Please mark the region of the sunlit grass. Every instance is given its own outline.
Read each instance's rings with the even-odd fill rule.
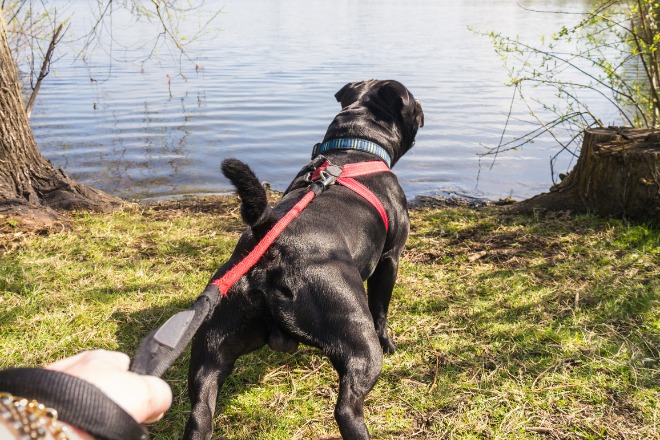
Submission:
[[[391,311],[390,328],[400,350],[385,358],[382,376],[366,401],[367,422],[374,438],[393,439],[424,438],[580,438],[660,439],[660,232],[649,227],[588,216],[548,215],[512,217],[492,208],[482,209],[421,207],[412,211],[412,233],[403,257]],[[234,199],[214,198],[185,201],[150,207],[131,206],[111,214],[77,214],[71,218],[69,228],[41,233],[20,232],[10,220],[0,224],[0,365],[40,365],[87,348],[119,349],[133,354],[141,337],[195,299],[217,266],[227,259],[242,228]],[[336,374],[327,359],[314,349],[303,347],[295,354],[287,355],[264,349],[242,358],[219,397],[214,438],[243,439],[312,439],[338,435],[332,412],[337,393]],[[175,404],[164,420],[151,427],[155,439],[180,438],[189,408],[186,396],[187,354],[165,375],[175,393]]]

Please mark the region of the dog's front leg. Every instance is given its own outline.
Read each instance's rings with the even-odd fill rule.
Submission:
[[[397,275],[398,267],[398,258],[394,258],[390,256],[386,256],[381,259],[374,272],[367,281],[369,307],[380,343],[384,353],[392,353],[396,351],[396,345],[388,335],[387,326],[387,320],[389,305]]]

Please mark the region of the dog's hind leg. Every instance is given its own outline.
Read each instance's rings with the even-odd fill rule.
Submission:
[[[211,326],[201,328],[193,341],[191,352],[191,358],[189,372],[189,395],[191,402],[191,413],[187,422],[183,438],[187,440],[207,440],[211,438],[213,427],[212,421],[219,389],[233,370],[236,359],[240,356],[259,348],[265,344],[265,338],[262,329],[250,328],[241,333],[234,333],[227,335],[221,335]]]
[[[387,320],[389,305],[397,275],[398,265],[398,261],[391,257],[385,257],[380,261],[371,277],[367,281],[369,307],[383,352],[388,353],[392,353],[396,351],[396,345],[388,335],[387,326]]]
[[[221,385],[233,369],[233,363],[223,365],[215,364],[208,364],[200,366],[189,378],[189,393],[191,401],[191,413],[185,428],[185,432],[183,438],[187,440],[207,440],[211,438],[213,427],[212,421],[215,408],[218,390]]]
[[[339,347],[329,354],[330,359],[339,375],[339,394],[334,413],[341,434],[344,439],[364,440],[371,439],[364,420],[364,401],[366,396],[375,384],[380,374],[382,366],[382,351],[372,325],[359,328],[354,327],[354,321],[346,324],[352,326],[355,333],[351,334],[348,343],[341,342]]]
[[[362,280],[359,273],[350,265],[342,266],[336,260],[333,267],[337,272],[333,273],[331,265],[324,272],[326,279],[333,282],[323,285],[323,294],[311,293],[311,297],[322,298],[327,304],[315,304],[316,313],[301,311],[299,313],[313,316],[317,333],[319,345],[332,363],[339,376],[339,392],[334,414],[343,439],[362,440],[370,438],[364,419],[363,407],[365,398],[376,382],[381,372],[383,355],[368,307]],[[318,281],[314,286],[319,287]]]

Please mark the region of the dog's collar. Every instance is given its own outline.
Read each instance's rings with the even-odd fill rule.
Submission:
[[[389,169],[392,162],[391,157],[387,151],[381,146],[373,142],[367,140],[356,138],[344,138],[342,139],[336,139],[328,141],[322,144],[318,143],[313,147],[312,158],[329,151],[340,150],[355,150],[364,151],[375,155],[385,162]]]

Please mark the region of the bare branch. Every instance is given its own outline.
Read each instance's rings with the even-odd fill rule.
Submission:
[[[190,59],[187,54],[185,50],[179,40],[172,32],[166,22],[162,14],[161,9],[161,3],[157,0],[151,0],[155,6],[157,15],[163,28],[165,32],[171,39],[183,55],[188,59]],[[167,10],[167,3],[163,3],[163,8]]]
[[[63,24],[60,24],[54,33],[43,61],[39,75],[30,97],[26,106],[28,116],[30,118],[33,105],[43,80],[48,74],[51,60],[56,44],[59,42]]]

